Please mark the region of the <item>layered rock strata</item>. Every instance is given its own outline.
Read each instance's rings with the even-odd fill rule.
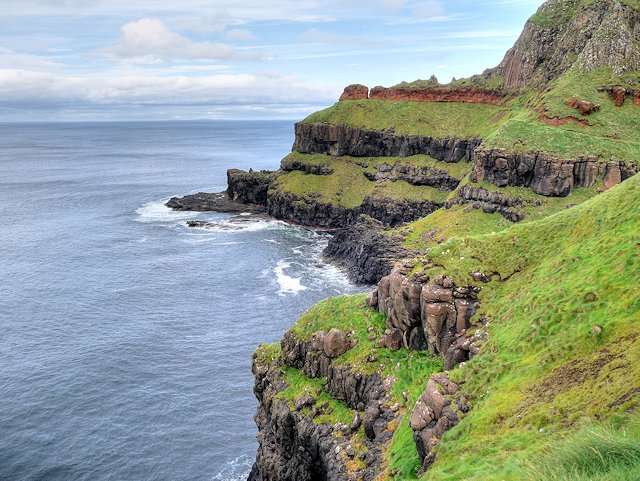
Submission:
[[[609,188],[634,175],[637,171],[638,167],[630,163],[620,161],[603,163],[593,158],[580,158],[572,160],[563,160],[541,152],[527,153],[514,153],[501,149],[479,149],[475,151],[474,165],[471,178],[473,182],[486,181],[499,187],[514,186],[528,187],[540,195],[562,197],[569,195],[574,188],[581,187],[590,187],[603,180],[605,188]]]
[[[319,123],[297,123],[295,129],[295,142],[293,148],[296,152],[315,154],[327,154],[335,156],[373,157],[377,156],[402,157],[424,154],[444,162],[471,161],[474,149],[481,144],[481,139],[441,139],[425,136],[401,135],[389,130],[379,131],[356,128],[344,125],[335,125]]]

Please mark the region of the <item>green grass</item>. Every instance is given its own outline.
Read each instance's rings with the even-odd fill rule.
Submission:
[[[517,152],[532,152],[539,151],[570,159],[581,156],[596,157],[605,160],[624,160],[640,163],[640,139],[637,134],[640,129],[640,107],[633,105],[633,100],[628,100],[623,107],[617,108],[606,93],[598,92],[598,87],[620,83],[630,85],[638,81],[637,73],[629,74],[623,77],[615,77],[609,69],[601,69],[588,74],[572,69],[550,85],[549,89],[543,94],[527,94],[514,103],[507,120],[486,138],[483,146],[489,148],[501,148]],[[582,117],[590,125],[584,125],[570,121],[564,125],[556,126],[548,125],[540,120],[540,113],[545,112],[548,117],[564,118],[569,116],[581,117],[578,112],[564,104],[571,97],[591,101],[601,106],[599,111],[587,117]]]
[[[538,221],[516,225],[499,233],[467,238],[456,238],[432,249],[428,259],[439,266],[427,269],[432,275],[445,272],[463,284],[470,281],[469,271],[497,272],[504,278],[512,276],[507,282],[493,282],[483,287],[481,313],[490,319],[489,340],[481,355],[452,373],[472,399],[472,409],[469,415],[443,438],[436,463],[424,479],[432,481],[528,480],[529,462],[540,457],[547,446],[561,444],[566,434],[634,412],[640,405],[640,289],[637,280],[640,270],[640,175],[619,186],[578,206]]]
[[[377,183],[369,180],[364,175],[365,171],[374,172],[378,165],[408,165],[432,168],[446,173],[453,178],[461,179],[470,171],[471,166],[469,162],[451,163],[440,162],[425,155],[419,155],[408,157],[366,157],[362,158],[346,157],[334,157],[318,154],[314,155],[297,153],[292,153],[286,158],[310,165],[325,165],[334,171],[329,175],[317,175],[296,171],[281,174],[276,181],[274,188],[304,198],[308,198],[328,204],[351,208],[359,207],[368,196],[398,200],[431,201],[442,204],[447,198],[447,193],[428,186],[415,186],[403,181]]]
[[[630,481],[640,479],[640,419],[636,418],[629,426],[621,427],[606,426],[584,429],[556,444],[547,446],[541,462],[531,462],[530,472],[527,481]]]
[[[413,102],[402,102],[378,100],[341,101],[331,107],[313,114],[305,119],[304,123],[327,123],[337,125],[345,124],[350,126],[375,130],[393,129],[397,134],[430,136],[437,138],[484,138],[501,123],[505,108],[492,105],[457,103]]]
[[[301,371],[293,368],[286,368],[283,372],[287,388],[277,394],[277,398],[289,401],[291,410],[295,410],[295,401],[306,395],[312,396],[315,401],[314,406],[308,407],[302,412],[309,415],[312,407],[326,406],[326,411],[313,419],[316,424],[345,424],[350,425],[353,420],[355,415],[355,411],[349,408],[344,402],[334,399],[324,388],[325,381],[322,379],[314,379],[306,377]]]

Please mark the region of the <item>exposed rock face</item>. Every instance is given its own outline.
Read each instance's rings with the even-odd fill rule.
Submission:
[[[434,187],[444,191],[453,191],[459,184],[459,179],[453,177],[443,170],[426,166],[419,167],[411,164],[398,163],[393,165],[383,164],[377,166],[375,172],[365,172],[365,176],[370,180],[375,181],[395,181],[400,180],[405,181],[413,185]]]
[[[270,192],[267,207],[268,214],[275,218],[309,226],[334,229],[352,225],[362,213],[378,220],[389,227],[412,221],[425,216],[440,208],[443,204],[428,201],[412,200],[399,200],[384,198],[366,198],[361,206],[354,208],[348,208],[338,205],[325,203],[309,197],[303,198],[290,193],[275,190]]]
[[[519,154],[513,153],[500,149],[478,149],[476,153],[472,180],[476,182],[485,180],[500,187],[511,186],[520,186],[529,187],[536,193],[547,196],[567,196],[574,187],[592,187],[598,180],[619,178],[623,181],[637,172],[637,167],[631,164],[623,162],[611,162],[607,164],[602,164],[595,159],[585,158],[579,158],[575,160],[562,160],[540,152]]]
[[[408,278],[401,269],[397,269],[378,283],[374,304],[385,315],[390,329],[399,329],[402,333],[405,347],[418,350],[426,349],[445,358],[449,349],[456,341],[459,335],[465,333],[470,326],[470,320],[477,310],[478,304],[477,296],[479,289],[473,286],[457,287],[448,277],[440,277],[428,282],[419,282]],[[460,356],[451,354],[452,359]],[[462,362],[467,359],[462,359],[457,362]],[[467,352],[472,353],[471,348]]]
[[[349,474],[343,452],[343,438],[334,435],[334,427],[330,425],[316,425],[312,418],[297,410],[292,410],[287,401],[278,398],[277,394],[285,388],[279,369],[269,366],[260,366],[254,359],[253,370],[255,381],[254,392],[259,402],[256,418],[259,446],[255,464],[249,477],[249,481],[313,481],[317,480],[338,481],[355,481],[356,477]]]
[[[334,365],[334,351],[327,352],[327,345],[335,345],[334,340],[339,339],[338,345],[344,347],[343,340],[350,340],[347,333],[316,332],[309,340],[301,340],[291,331],[283,337],[281,359],[274,364],[264,365],[254,356],[253,370],[256,381],[254,391],[259,402],[257,417],[259,449],[249,481],[372,481],[379,475],[382,458],[382,451],[393,435],[388,428],[390,422],[396,421],[398,414],[387,407],[389,396],[390,380],[383,380],[377,373],[365,375],[353,370],[349,365]],[[321,377],[326,378],[326,391],[334,398],[342,401],[357,412],[350,425],[316,424],[313,418],[323,413],[322,405],[317,406],[311,395],[302,393],[293,405],[277,396],[287,387],[281,371],[280,362],[287,366],[299,369],[308,377],[316,378]],[[362,429],[365,434],[364,442],[366,449],[358,454],[353,451],[351,444],[356,433]],[[354,465],[353,460],[357,455],[359,462]]]
[[[246,204],[234,201],[230,199],[226,192],[216,193],[207,193],[202,192],[181,197],[173,197],[164,205],[178,211],[196,211],[201,212],[210,211],[230,213],[242,213],[246,212],[259,213],[265,212],[265,206],[253,204]]]
[[[368,99],[369,95],[369,89],[367,86],[359,84],[353,84],[346,87],[343,93],[340,98],[340,101],[349,100],[357,100]]]
[[[498,213],[512,222],[519,222],[524,219],[524,215],[519,209],[524,207],[524,201],[519,198],[509,197],[497,192],[491,192],[483,188],[474,187],[468,183],[458,191],[458,198],[454,199],[449,205],[460,204],[468,204],[476,209],[480,209],[487,213]]]
[[[474,149],[481,144],[481,139],[438,139],[429,137],[417,136],[397,135],[391,131],[377,131],[355,128],[344,125],[316,124],[299,123],[295,126],[296,137],[293,150],[303,153],[319,153],[337,156],[398,156],[403,157],[421,154],[426,154],[440,161],[449,162],[470,161],[472,157]]]
[[[371,284],[376,283],[383,277],[390,274],[396,261],[408,255],[407,251],[401,246],[401,240],[390,236],[384,232],[384,225],[378,221],[364,215],[359,217],[357,222],[350,227],[337,231],[330,240],[324,254],[327,258],[347,268],[350,278],[357,283]]]
[[[473,103],[492,104],[496,105],[500,104],[504,101],[505,97],[502,93],[495,91],[473,87],[453,87],[441,86],[426,88],[387,88],[378,86],[373,88],[370,93],[369,98],[381,100],[406,101],[429,102],[452,102]]]
[[[333,169],[329,165],[325,164],[312,164],[304,163],[286,156],[281,162],[281,170],[285,172],[299,171],[303,172],[307,174],[318,175],[330,175],[333,173]]]
[[[318,378],[322,377],[327,379],[326,390],[336,399],[343,401],[350,407],[359,411],[364,411],[367,406],[382,399],[386,394],[383,379],[376,373],[369,375],[353,372],[349,366],[335,366],[331,361],[335,358],[326,353],[325,346],[328,333],[320,332],[314,334],[310,340],[306,341],[300,339],[291,332],[287,332],[283,338],[282,345],[283,359],[286,365],[299,369],[307,376],[311,378]]]
[[[227,171],[228,188],[227,192],[230,198],[235,201],[247,204],[267,205],[267,193],[271,184],[275,179],[278,173],[267,171],[255,172],[251,171],[247,172],[236,169],[231,169]]]
[[[435,374],[429,379],[426,389],[417,402],[410,418],[410,424],[414,434],[414,440],[422,463],[422,471],[426,470],[435,460],[434,450],[445,432],[456,425],[469,408],[457,385],[450,380],[446,374]]]
[[[617,0],[601,0],[576,9],[574,0],[550,0],[543,4],[536,15],[527,22],[523,32],[513,48],[508,51],[503,61],[496,69],[486,72],[484,76],[495,74],[503,76],[506,89],[516,89],[530,85],[543,83],[558,77],[575,64],[582,70],[589,71],[601,67],[610,67],[617,74],[640,69],[640,32],[637,27],[640,21],[640,12],[634,8],[626,6]],[[576,14],[568,14],[574,10]]]

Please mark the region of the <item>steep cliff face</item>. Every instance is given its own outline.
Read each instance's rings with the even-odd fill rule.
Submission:
[[[637,9],[617,0],[603,0],[592,2],[581,0],[550,0],[541,6],[539,10],[527,23],[523,32],[513,48],[509,50],[501,64],[497,68],[486,73],[490,75],[498,75],[504,77],[504,86],[509,89],[516,89],[531,85],[542,84],[558,77],[575,65],[582,70],[589,71],[602,67],[610,67],[618,76],[629,71],[640,70],[640,31],[638,27],[640,20],[640,13]]]
[[[440,161],[449,162],[471,161],[474,149],[481,144],[481,139],[447,139],[417,136],[398,135],[390,131],[377,131],[350,127],[345,125],[297,123],[295,129],[295,142],[293,148],[296,152],[328,154],[334,156],[342,156],[347,155],[357,157],[369,156],[374,157],[404,157],[422,154],[428,155]]]
[[[480,149],[476,151],[472,177],[473,181],[487,181],[499,187],[514,186],[530,187],[536,193],[546,196],[568,196],[576,187],[591,187],[601,180],[606,188],[610,188],[638,172],[638,166],[627,162],[615,162],[604,163],[594,159],[584,158],[565,160],[540,152],[524,154],[518,154],[500,149],[494,149],[488,150]]]

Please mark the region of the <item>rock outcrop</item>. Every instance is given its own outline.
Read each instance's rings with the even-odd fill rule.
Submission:
[[[396,261],[408,255],[408,251],[402,247],[401,239],[396,238],[386,232],[383,223],[364,215],[359,217],[357,222],[351,226],[338,230],[330,240],[323,254],[326,258],[346,268],[351,279],[357,283],[370,284],[375,284],[382,278],[390,274]]]
[[[361,214],[367,215],[378,220],[387,226],[395,226],[421,218],[433,212],[445,204],[432,201],[367,197],[359,207],[349,208],[334,204],[323,202],[310,196],[304,197],[274,189],[269,195],[267,206],[267,213],[275,218],[309,226],[332,229],[344,228],[355,223]]]
[[[414,439],[419,456],[422,462],[423,473],[435,460],[434,448],[438,445],[444,433],[456,425],[469,409],[468,405],[458,386],[450,380],[446,374],[435,374],[429,380],[425,390],[418,400],[410,418],[410,425],[414,435]]]
[[[256,172],[252,171],[247,172],[237,169],[229,169],[227,173],[228,186],[227,191],[228,196],[234,201],[248,204],[267,205],[267,193],[272,183],[277,176],[277,172],[265,171]]]
[[[444,170],[432,167],[411,165],[411,164],[399,162],[393,165],[383,164],[376,165],[376,170],[372,172],[366,171],[365,176],[372,181],[396,181],[401,180],[413,185],[433,187],[445,191],[452,191],[458,186],[460,180],[450,175]]]
[[[498,192],[492,192],[486,189],[468,184],[458,190],[457,197],[448,203],[448,207],[457,204],[466,204],[475,209],[479,209],[487,213],[498,213],[511,222],[519,222],[524,219],[524,215],[520,209],[525,206],[525,201],[517,197],[511,197]]]
[[[481,139],[441,139],[423,136],[399,135],[392,131],[378,131],[356,128],[344,125],[335,125],[319,123],[302,123],[296,124],[295,131],[296,136],[293,148],[297,152],[313,154],[328,154],[334,156],[352,156],[357,157],[376,156],[403,157],[422,154],[428,155],[440,161],[448,162],[471,161],[474,149],[481,144]]]
[[[529,153],[514,153],[501,149],[477,149],[475,156],[472,178],[473,182],[486,181],[499,187],[514,186],[528,187],[538,194],[546,196],[567,196],[575,187],[592,187],[598,180],[603,180],[606,186],[612,186],[617,179],[624,180],[637,173],[638,166],[624,162],[614,162],[604,163],[592,158],[580,158],[572,160],[563,160],[541,152]]]
[[[346,87],[343,93],[340,98],[340,101],[351,100],[359,100],[368,99],[369,95],[369,89],[367,86],[359,84],[353,84]]]
[[[576,6],[574,0],[551,0],[544,3],[536,14],[527,23],[522,34],[512,49],[508,51],[504,59],[497,68],[485,72],[484,77],[495,75],[503,78],[505,89],[517,89],[530,85],[542,84],[556,78],[574,66],[584,71],[590,71],[602,67],[609,67],[618,75],[628,71],[640,70],[640,32],[637,27],[640,22],[640,12],[636,9],[625,5],[617,0],[602,0]]]
[[[380,280],[370,303],[386,316],[389,329],[401,331],[405,347],[418,350],[428,349],[432,353],[457,363],[466,361],[461,352],[449,352],[451,347],[462,343],[459,339],[460,335],[466,334],[471,325],[470,321],[478,307],[478,287],[472,285],[459,287],[449,278],[445,276],[423,281],[410,279],[405,273],[405,269],[401,265],[389,275]],[[471,347],[466,351],[470,357],[475,354],[476,349]]]

